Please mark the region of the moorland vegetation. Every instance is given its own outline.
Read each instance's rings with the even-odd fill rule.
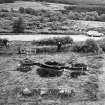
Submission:
[[[18,33],[15,31],[13,31],[14,27],[13,25],[17,23],[15,22],[20,18],[22,17],[23,18],[22,20],[24,25],[21,26],[25,29],[24,30],[23,32],[39,33],[50,34],[77,34],[82,34],[86,33],[86,32],[90,27],[87,28],[87,26],[83,27],[79,25],[78,27],[79,22],[75,23],[75,22],[71,20],[76,20],[76,21],[80,20],[89,21],[99,21],[104,22],[105,20],[105,14],[101,14],[99,15],[96,11],[88,12],[76,12],[65,10],[67,12],[62,11],[58,11],[40,10],[35,10],[31,8],[26,8],[20,7],[17,11],[12,9],[11,11],[10,11],[6,9],[2,9],[0,13],[1,20],[0,27],[0,32],[2,33],[6,32],[11,33],[11,32]],[[100,27],[102,28],[98,30],[103,32],[105,27]]]

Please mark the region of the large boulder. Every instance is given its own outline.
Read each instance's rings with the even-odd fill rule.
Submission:
[[[91,30],[87,32],[87,35],[93,37],[100,37],[105,35],[103,33],[99,33],[98,31],[95,31]]]
[[[32,96],[33,94],[33,92],[28,88],[24,88],[21,92],[22,96]]]

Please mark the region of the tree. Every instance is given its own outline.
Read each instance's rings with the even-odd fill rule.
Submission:
[[[24,13],[25,11],[26,10],[22,7],[20,7],[19,10],[20,13]]]
[[[10,42],[6,39],[3,39],[3,43],[7,48],[7,43]]]
[[[99,17],[99,20],[105,22],[105,14],[101,14]]]
[[[99,16],[97,12],[95,11],[91,12],[86,12],[85,20],[90,20],[95,21],[99,20]]]
[[[84,42],[75,44],[72,46],[72,50],[75,52],[89,53],[98,53],[100,49],[100,48],[96,41],[95,41],[91,39],[88,39]]]
[[[13,26],[13,32],[16,33],[23,33],[25,28],[25,24],[22,18],[21,17],[19,18],[18,19],[14,21]]]
[[[79,20],[83,17],[82,16],[80,13],[76,12],[74,12],[70,11],[68,15],[68,18],[71,19],[75,20]]]
[[[91,39],[87,39],[83,46],[83,50],[82,48],[83,52],[89,53],[87,52],[90,52],[97,53],[99,50],[99,46],[96,41],[95,41]]]

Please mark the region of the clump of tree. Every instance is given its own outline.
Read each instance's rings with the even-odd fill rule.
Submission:
[[[76,43],[72,46],[72,50],[76,52],[90,53],[99,53],[97,52],[101,49],[100,48],[96,41],[95,41],[91,39],[87,39],[85,42],[79,43],[81,44]]]
[[[98,43],[103,52],[105,52],[105,39],[101,39],[103,40],[99,40]]]
[[[105,14],[101,14],[99,17],[99,21],[105,22]]]
[[[67,15],[68,18],[74,20],[80,20],[93,21],[98,21],[99,19],[99,15],[96,11],[88,12],[76,12],[70,11]],[[100,20],[101,22],[101,19]]]
[[[89,5],[85,6],[87,5],[83,6],[75,5],[76,6],[72,5],[74,6],[65,6],[65,10],[70,11],[68,10],[75,12],[76,11],[80,13],[81,12],[89,12],[96,11],[100,16],[100,14],[104,14],[105,12],[105,7],[103,6],[94,6],[90,5],[89,7]]]
[[[76,20],[80,20],[93,21],[100,21],[105,22],[105,14],[104,13],[100,14],[99,13],[95,11],[87,12],[79,12],[71,11],[67,13],[68,20],[69,19]]]
[[[97,53],[99,50],[99,46],[95,40],[89,39],[87,40],[86,40],[84,44],[82,50],[83,48],[83,52],[88,52],[86,53],[90,52]]]
[[[24,7],[20,7],[18,11],[21,13],[25,13],[25,8]]]
[[[99,20],[99,16],[97,12],[95,11],[91,11],[93,12],[86,12],[86,15],[84,19],[87,20],[91,21],[95,21]]]
[[[25,28],[25,24],[23,18],[19,17],[18,19],[14,21],[13,26],[13,32],[16,33],[24,33]]]
[[[68,18],[74,20],[78,20],[82,19],[82,15],[78,12],[74,12],[70,11],[68,14]]]
[[[34,44],[41,45],[57,45],[58,42],[61,42],[63,45],[68,44],[72,44],[73,43],[73,39],[69,37],[65,37],[59,38],[61,37],[57,37],[53,38],[52,39],[50,38],[37,41],[33,40],[35,41],[32,41],[33,46]]]
[[[92,11],[77,11],[69,10],[71,11],[65,10],[65,12],[60,11],[56,11],[55,13],[55,11],[41,10],[35,10],[32,8],[28,8],[20,7],[19,10],[20,13],[24,13],[37,16],[41,16],[42,18],[41,17],[41,22],[45,22],[43,21],[47,19],[49,22],[60,21],[61,22],[67,19],[67,18],[70,19],[75,20],[79,20],[94,21],[105,21],[105,14],[103,13],[98,13],[98,12],[94,10],[95,11],[90,10]]]
[[[32,8],[28,8],[20,7],[18,11],[21,13],[24,13],[32,15],[41,16],[44,14],[46,14],[47,10],[36,10]]]
[[[74,43],[72,47],[72,51],[80,53],[78,52],[82,52],[81,51],[83,45],[79,43]]]
[[[10,42],[6,39],[0,39],[0,46],[4,46],[7,47],[8,46],[8,42]]]
[[[37,16],[42,16],[43,19],[48,18],[48,19],[50,22],[55,21],[61,21],[65,20],[65,18],[63,14],[61,14],[63,13],[59,11],[53,12],[55,11],[43,10],[36,10],[32,8],[28,8],[20,7],[18,11],[21,13],[24,13]]]

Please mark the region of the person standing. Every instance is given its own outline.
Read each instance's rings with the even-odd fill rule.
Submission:
[[[62,46],[61,42],[58,42],[57,45],[57,51],[61,51],[61,46]]]
[[[19,47],[17,48],[18,54],[21,54],[21,48]]]

